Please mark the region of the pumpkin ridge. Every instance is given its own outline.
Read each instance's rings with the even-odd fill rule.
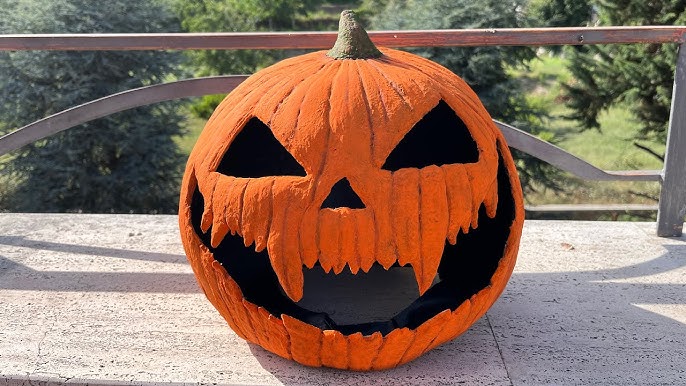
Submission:
[[[366,86],[364,82],[359,62],[355,62],[355,67],[357,72],[357,76],[361,86],[363,93],[362,97],[364,104],[366,113],[365,116],[367,120],[369,126],[370,136],[370,159],[373,160],[374,158],[374,154],[375,132],[374,128],[375,126],[372,117],[372,110],[370,102],[368,97],[369,93]]]
[[[330,146],[331,136],[331,113],[332,107],[331,98],[333,90],[333,81],[328,84],[328,94],[326,97],[326,108],[323,114],[322,121],[324,125],[323,131],[325,136],[324,143],[325,148],[322,152],[319,169],[314,177],[318,178],[323,175],[328,161],[328,153]],[[340,70],[340,66],[331,66],[331,69],[336,69],[335,73],[331,77],[332,79],[336,79]]]
[[[402,89],[398,89],[398,84],[391,79],[388,74],[387,74],[373,61],[368,61],[365,63],[369,63],[370,67],[375,69],[379,75],[381,75],[388,83],[395,92],[409,109],[413,111],[414,107],[406,98],[406,96]],[[388,62],[394,64],[394,62]]]
[[[361,81],[365,90],[369,89],[376,90],[376,96],[380,105],[379,109],[381,113],[380,122],[381,127],[387,127],[390,120],[388,115],[386,99],[384,93],[381,91],[380,86],[374,77],[369,75],[368,72],[370,71],[369,66],[362,66],[358,65]],[[370,135],[371,141],[370,145],[371,149],[371,154],[372,164],[376,159],[376,148],[375,144],[377,143],[376,129],[376,125],[372,125],[370,128]],[[369,106],[373,105],[370,100],[371,94],[368,94],[366,100]]]
[[[283,97],[278,98],[280,100],[272,110],[271,118],[269,120],[270,125],[273,117],[284,104],[288,102],[288,99],[298,87],[301,87],[303,82],[312,77],[317,76],[328,63],[313,61],[300,66],[298,70],[300,74],[307,74],[300,77],[285,77],[284,82],[286,84],[293,84],[289,87],[289,91],[285,93]],[[267,94],[263,97],[273,97],[273,95]],[[259,100],[258,105],[262,105],[263,100]],[[310,69],[318,67],[314,72]],[[272,104],[264,102],[268,106]]]
[[[321,77],[321,72],[324,71],[329,63],[320,63],[314,62],[311,67],[319,67],[315,71],[299,79],[290,79],[285,83],[293,83],[293,85],[290,89],[279,102],[273,110],[269,120],[269,125],[271,128],[274,119],[281,109],[288,105],[289,99],[299,88],[304,87],[309,84],[308,81],[315,77]],[[300,110],[290,134],[287,135],[286,138],[292,138],[297,129],[300,115]],[[310,72],[310,67],[306,67],[301,70],[303,72]],[[302,100],[296,105],[300,106],[302,104]],[[303,100],[307,94],[303,93]],[[270,104],[264,103],[268,105]]]

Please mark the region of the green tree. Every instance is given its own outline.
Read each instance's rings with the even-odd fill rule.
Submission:
[[[493,117],[527,131],[536,134],[543,132],[542,119],[545,114],[529,105],[525,98],[521,82],[508,74],[508,68],[524,65],[527,61],[535,57],[535,50],[531,48],[495,46],[488,47],[446,48],[435,47],[412,50],[418,54],[440,63],[463,78],[475,91]],[[524,12],[526,0],[517,0],[510,2],[503,2],[499,0],[367,0],[362,9],[380,12],[371,18],[373,29],[422,29],[489,28],[522,27],[527,22]],[[559,173],[553,168],[524,153],[517,153],[516,157],[523,187],[531,192],[538,183],[553,189],[558,189]]]
[[[592,20],[592,6],[588,0],[531,0],[528,6],[532,17],[539,21],[538,24],[548,27],[567,27],[586,26],[590,24]]]
[[[123,112],[79,126],[22,148],[0,165],[0,173],[17,185],[0,198],[2,207],[14,211],[153,212],[175,212],[178,200],[178,187],[182,158],[171,137],[182,132],[177,103],[164,103]],[[175,71],[181,58],[178,54],[149,51],[104,51],[94,52],[27,51],[0,53],[0,130],[5,132],[73,106],[120,91],[160,82]],[[105,7],[102,3],[83,0],[0,0],[0,33],[172,32],[179,29],[179,22],[164,2],[154,1],[110,0]]]
[[[665,141],[670,108],[671,95],[677,48],[675,44],[633,44],[626,45],[586,46],[582,48],[568,51],[570,56],[569,69],[574,76],[575,82],[565,88],[569,98],[568,104],[574,111],[572,118],[577,119],[587,128],[599,128],[598,117],[600,113],[616,103],[625,103],[642,126],[638,139]],[[683,25],[686,21],[686,0],[657,0],[653,1],[633,0],[596,0],[596,4],[600,25]]]
[[[177,0],[176,10],[182,21],[183,29],[188,32],[246,32],[269,31],[291,31],[301,29],[302,19],[319,4],[324,2],[321,0]],[[197,76],[236,74],[251,74],[285,57],[286,52],[277,50],[204,50],[191,53],[192,62]],[[208,118],[218,103],[223,99],[223,95],[206,96],[192,107],[193,112],[200,117]]]

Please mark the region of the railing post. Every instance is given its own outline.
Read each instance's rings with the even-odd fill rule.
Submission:
[[[686,43],[682,43],[679,47],[675,73],[667,140],[657,223],[657,235],[663,237],[682,236],[684,219],[686,212]]]

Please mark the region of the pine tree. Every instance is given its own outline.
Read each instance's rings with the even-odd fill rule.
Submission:
[[[616,103],[625,103],[642,126],[638,139],[665,141],[670,105],[677,48],[675,44],[634,44],[626,45],[587,46],[580,48],[569,50],[570,59],[569,68],[576,82],[566,87],[569,100],[568,104],[574,111],[572,118],[577,119],[587,128],[599,128],[598,117],[600,113]],[[600,25],[683,25],[686,21],[686,0],[657,0],[648,2],[641,0],[597,0],[597,7]]]
[[[108,212],[173,212],[177,209],[178,187],[182,158],[171,136],[182,133],[177,103],[164,103],[118,113],[74,128],[27,146],[13,153],[9,160],[0,164],[0,172],[14,183],[14,187],[0,198],[0,205],[8,210],[52,212],[59,211]],[[121,91],[161,82],[175,71],[181,57],[177,54],[148,51],[100,51],[96,52],[24,51],[26,52],[0,52],[0,131],[6,132],[78,104]],[[178,21],[161,1],[110,0],[106,4],[84,0],[1,0],[0,5],[0,33],[48,33],[171,32],[178,30]]]
[[[269,31],[290,31],[302,29],[299,20],[323,1],[318,0],[179,0],[176,9],[181,19],[184,30],[188,32],[246,32]],[[236,74],[251,74],[285,57],[288,53],[281,50],[205,50],[190,53],[197,76]],[[209,117],[224,95],[207,96],[192,106],[193,113],[203,118]]]

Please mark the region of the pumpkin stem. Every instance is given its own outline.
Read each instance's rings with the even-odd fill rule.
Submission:
[[[332,49],[328,51],[327,56],[336,59],[366,59],[377,58],[383,55],[370,39],[367,33],[357,21],[355,13],[351,10],[344,10],[341,14],[339,25],[338,37]]]

